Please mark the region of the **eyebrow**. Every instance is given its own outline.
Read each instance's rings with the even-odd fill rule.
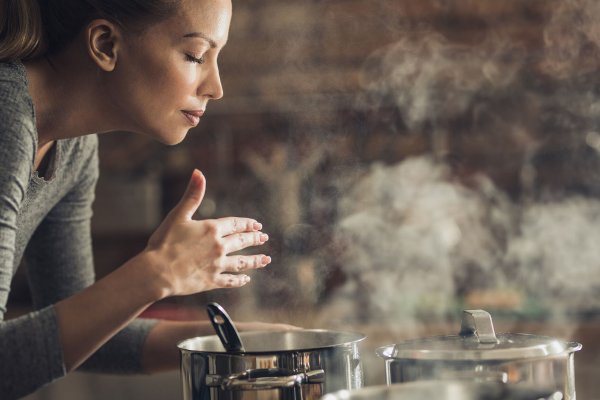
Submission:
[[[217,43],[215,41],[205,34],[201,32],[190,32],[192,33],[188,33],[183,36],[185,38],[201,38],[205,40],[210,44],[211,48],[215,48],[217,47]]]

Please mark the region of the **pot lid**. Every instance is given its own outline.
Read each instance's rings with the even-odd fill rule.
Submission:
[[[464,310],[461,329],[458,335],[442,336],[411,340],[379,348],[376,354],[387,359],[402,359],[476,361],[511,360],[547,357],[580,350],[581,344],[573,342],[564,342],[550,337],[527,334],[500,334],[496,335],[490,314],[483,310]]]

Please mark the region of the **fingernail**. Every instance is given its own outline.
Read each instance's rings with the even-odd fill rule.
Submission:
[[[244,284],[248,283],[249,281],[250,283],[251,278],[249,276],[245,275],[243,279]]]
[[[261,230],[262,228],[262,224],[258,222],[254,222],[253,227],[254,230],[257,231]]]
[[[269,256],[263,256],[261,259],[261,265],[264,266],[269,265],[267,264],[271,263],[271,257]]]
[[[267,241],[268,241],[269,237],[267,234],[261,234],[260,237],[260,242],[263,243]]]

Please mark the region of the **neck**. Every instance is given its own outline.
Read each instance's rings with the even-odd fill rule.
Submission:
[[[83,136],[88,134],[105,132],[119,129],[118,122],[111,119],[110,105],[107,96],[103,93],[102,76],[87,57],[75,56],[73,51],[65,51],[51,59],[41,58],[23,63],[26,68],[30,94],[32,98],[36,115],[36,126],[38,133],[38,146],[41,147],[55,140]]]

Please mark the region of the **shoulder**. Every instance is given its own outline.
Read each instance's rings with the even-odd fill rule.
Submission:
[[[2,116],[14,115],[15,112],[32,120],[34,116],[32,101],[28,91],[27,79],[26,75],[25,68],[20,62],[0,62],[0,100]]]

